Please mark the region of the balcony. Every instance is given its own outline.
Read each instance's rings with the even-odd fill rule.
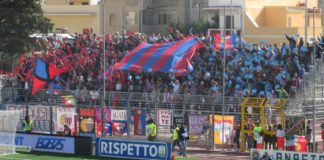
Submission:
[[[209,7],[224,6],[224,5],[226,6],[230,6],[231,4],[231,0],[208,0],[208,5]],[[232,0],[232,6],[244,6],[244,1],[240,0]]]
[[[98,16],[98,15],[100,12],[100,6],[96,5],[58,5],[48,6],[44,5],[42,7],[44,11],[44,15],[47,16]]]

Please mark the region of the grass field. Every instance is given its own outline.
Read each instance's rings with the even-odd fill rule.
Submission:
[[[50,153],[18,153],[14,155],[0,156],[0,160],[105,160],[103,159],[108,160],[106,159],[113,160],[122,160],[124,159],[111,158],[107,158],[89,157],[77,157],[73,155],[54,154]],[[176,160],[192,160],[194,159],[188,158],[176,157]]]

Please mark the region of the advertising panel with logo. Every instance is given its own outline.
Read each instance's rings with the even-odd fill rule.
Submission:
[[[35,105],[36,106],[31,105],[27,108],[29,108],[29,111],[28,111],[30,119],[33,121],[33,132],[40,133],[50,133],[50,120],[51,122],[50,112],[51,108],[49,106]],[[22,110],[21,115],[19,118],[18,124],[17,127],[17,131],[23,131],[23,122],[25,118],[26,112],[26,106],[22,105],[7,105],[7,110]]]
[[[95,115],[95,109],[93,108],[79,108],[79,127],[80,125],[79,132],[80,136],[96,137],[95,136],[95,123],[94,119]]]
[[[143,109],[135,109],[134,112],[134,135],[145,135],[146,125],[146,111]]]
[[[215,124],[214,131],[214,140],[215,144],[222,144],[222,139],[224,143],[231,140],[232,130],[233,132],[234,120],[234,116],[224,116],[224,120],[223,122],[223,117],[219,115],[215,115],[214,118],[214,126]],[[210,124],[212,124],[212,115],[210,115]],[[224,126],[224,137],[222,134],[223,132],[223,124]],[[223,137],[225,138],[224,140]]]
[[[252,149],[250,153],[250,159],[253,160],[267,160],[265,159],[274,160],[322,160],[324,159],[324,155],[321,153],[314,153],[308,152],[304,153],[300,152],[284,151],[278,150],[266,150]]]
[[[127,110],[123,110],[111,109],[111,113],[112,129],[113,135],[120,136],[127,136],[128,129],[127,124]]]
[[[106,136],[110,136],[112,135],[112,131],[111,114],[111,110],[107,107],[106,107],[103,109],[101,107],[97,107],[96,110],[96,118],[95,116],[96,122],[96,134],[97,136],[101,136],[102,128],[102,117],[103,119],[104,129],[104,135]],[[102,112],[103,113],[103,117],[102,116]],[[103,112],[101,111],[103,110]]]
[[[56,107],[56,131],[59,132],[63,132],[64,130],[64,125],[66,125],[71,129],[72,133],[73,134],[75,130],[75,110],[74,108],[60,107]]]
[[[171,147],[170,143],[162,142],[157,142],[139,141],[125,140],[109,139],[105,139],[97,138],[96,141],[96,156],[105,157],[113,157],[127,159],[133,159],[150,160],[154,159],[155,160],[171,160]]]
[[[33,151],[53,152],[56,153],[64,153],[75,154],[75,141],[74,137],[68,137],[52,136],[33,134],[29,134],[17,133],[15,139],[15,144],[19,146],[27,146],[31,147]],[[0,131],[0,143],[3,144],[9,144],[9,139],[14,138],[6,133],[1,133]]]

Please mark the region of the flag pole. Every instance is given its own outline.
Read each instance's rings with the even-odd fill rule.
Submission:
[[[103,9],[102,7],[103,11],[103,62],[104,60],[103,65],[104,76],[103,81],[103,101],[101,115],[101,136],[104,137],[104,112],[106,96],[106,57],[105,53],[106,47],[106,39],[105,35],[106,37],[105,26],[105,0],[102,1]]]
[[[222,149],[224,152],[224,136],[225,138],[224,131],[224,115],[225,99],[225,60],[226,56],[225,58],[226,52],[226,38],[225,40],[226,34],[226,5],[224,5],[224,23],[223,28],[224,26],[223,31],[224,32],[223,35],[224,40],[223,49],[223,74],[222,91]]]

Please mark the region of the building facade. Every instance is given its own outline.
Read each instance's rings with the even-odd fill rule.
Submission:
[[[245,0],[244,23],[244,39],[249,42],[258,43],[262,40],[266,40],[270,44],[281,42],[285,42],[286,40],[284,36],[282,36],[286,34],[293,35],[299,34],[299,36],[306,38],[305,30],[307,30],[307,38],[309,42],[313,36],[313,34],[318,35],[322,32],[322,11],[321,7],[319,8],[317,1],[308,0],[307,9],[307,19],[305,24],[305,1],[303,0]],[[316,22],[314,27],[313,22]]]
[[[157,33],[166,33],[169,24],[174,23],[186,24],[190,22],[190,10],[187,9],[190,5],[191,0],[103,0],[104,11],[102,11],[104,16],[104,23],[105,31],[111,33],[118,31],[126,30],[130,31],[148,33],[146,34]]]
[[[318,1],[308,0],[307,19],[305,30],[305,0],[102,0],[96,5],[91,5],[91,0],[44,0],[42,7],[46,17],[50,18],[55,25],[55,28],[68,28],[69,33],[81,32],[83,28],[92,28],[94,32],[101,35],[105,32],[112,33],[125,30],[150,34],[155,33],[167,33],[168,25],[173,23],[186,25],[193,21],[202,20],[211,21],[216,18],[219,25],[212,29],[220,31],[226,30],[236,32],[246,41],[254,43],[258,43],[262,40],[271,43],[287,41],[283,35],[287,33],[291,35],[297,33],[301,36],[305,37],[307,30],[308,40],[311,40],[313,34],[318,35],[323,32],[322,9],[324,4]],[[313,26],[313,16],[314,18],[315,26]]]
[[[92,28],[94,33],[100,34],[100,6],[95,4],[93,5],[91,4],[91,0],[44,0],[42,4],[42,8],[45,16],[51,20],[54,24],[54,28],[58,30],[63,29],[72,34],[76,32],[80,33],[85,28]]]

